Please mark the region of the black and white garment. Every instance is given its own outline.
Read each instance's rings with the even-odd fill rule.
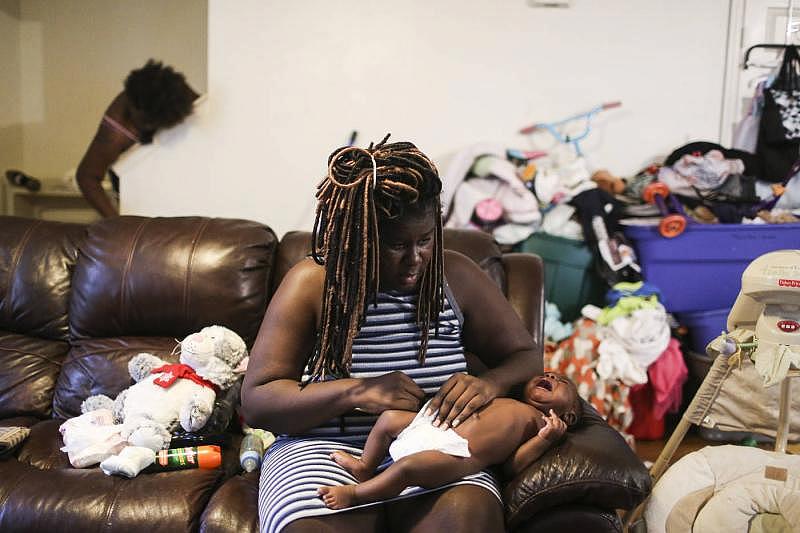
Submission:
[[[761,178],[773,182],[780,182],[788,178],[787,174],[800,155],[800,54],[795,46],[787,46],[784,52],[783,60],[778,74],[770,87],[764,90],[764,104],[759,125],[756,152],[761,161],[762,173]]]
[[[332,514],[343,511],[328,509],[317,494],[317,489],[324,485],[356,484],[356,480],[328,456],[337,449],[360,457],[367,435],[378,417],[373,415],[353,413],[342,418],[336,418],[300,436],[280,436],[267,452],[262,466],[259,490],[259,509],[260,529],[262,533],[277,533],[289,523],[300,518]],[[466,372],[466,362],[460,337],[463,318],[445,282],[445,306],[440,316],[438,336],[431,327],[425,364],[420,365],[417,358],[421,334],[416,324],[416,295],[403,295],[396,293],[379,293],[376,307],[370,304],[367,308],[365,322],[353,344],[351,377],[360,378],[374,377],[396,370],[404,371],[430,398],[453,373]],[[470,484],[484,487],[501,500],[497,479],[489,472],[485,471],[444,486]],[[417,487],[408,487],[397,498],[403,498],[433,491]],[[388,457],[379,470],[392,463]]]
[[[775,89],[771,89],[770,92],[778,109],[784,131],[784,138],[787,140],[796,140],[800,139],[800,90],[791,90],[791,91]]]

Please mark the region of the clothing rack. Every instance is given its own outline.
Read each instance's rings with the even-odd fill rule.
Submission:
[[[790,0],[787,9],[787,17],[786,30],[784,36],[784,44],[770,43],[763,43],[754,45],[748,48],[745,53],[742,69],[747,70],[748,66],[752,66],[749,63],[749,57],[752,51],[759,48],[770,49],[776,49],[785,50],[787,47],[796,45],[790,43],[790,35],[799,31],[798,25],[800,22],[795,22],[793,18],[794,0]]]
[[[747,49],[745,53],[743,66],[743,70],[747,70],[748,67],[752,65],[749,64],[749,57],[751,53],[754,49],[762,48],[767,49],[777,49],[784,50],[789,47],[796,45],[785,44],[761,43],[752,46]]]

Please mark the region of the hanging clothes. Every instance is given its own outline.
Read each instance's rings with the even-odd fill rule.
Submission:
[[[787,46],[784,51],[780,69],[773,83],[764,90],[764,103],[760,120],[756,152],[762,163],[762,172],[759,178],[772,182],[781,182],[786,179],[791,168],[800,155],[800,73],[800,54],[795,46]]]

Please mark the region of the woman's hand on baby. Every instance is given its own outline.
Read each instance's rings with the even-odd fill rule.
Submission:
[[[551,443],[551,444],[556,442],[563,436],[566,431],[567,427],[566,423],[555,413],[553,409],[550,409],[549,414],[545,414],[543,417],[545,424],[538,432],[539,437]]]
[[[498,394],[497,387],[490,382],[477,377],[462,373],[458,373],[451,376],[440,388],[436,395],[432,398],[426,413],[432,414],[438,410],[438,416],[432,425],[446,427],[456,427],[463,422],[476,411],[494,399]]]
[[[418,410],[425,395],[423,390],[405,373],[398,371],[394,371],[377,377],[361,379],[359,384],[350,391],[354,396],[353,402],[355,407],[368,413],[377,414],[389,409],[395,409],[413,411]]]

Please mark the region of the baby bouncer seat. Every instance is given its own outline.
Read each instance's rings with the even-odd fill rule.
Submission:
[[[743,273],[741,290],[728,316],[726,332],[710,342],[705,350],[714,361],[704,380],[650,471],[654,488],[649,499],[625,516],[627,531],[668,532],[741,531],[751,533],[763,531],[800,531],[800,456],[786,454],[787,441],[800,441],[800,398],[791,399],[792,380],[800,375],[800,250],[782,250],[764,254],[750,263]],[[729,431],[748,431],[775,439],[774,451],[738,446],[710,446],[689,454],[669,468],[670,460],[692,425]]]

